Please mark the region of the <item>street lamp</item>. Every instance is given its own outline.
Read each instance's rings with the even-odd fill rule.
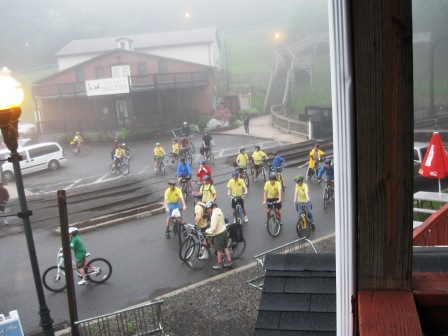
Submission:
[[[20,165],[22,158],[17,151],[18,145],[18,131],[17,129],[19,118],[21,114],[21,106],[24,96],[23,89],[20,83],[13,78],[9,69],[5,67],[0,71],[0,126],[4,141],[11,153],[7,161],[12,162],[15,177],[17,190],[20,207],[20,211],[17,217],[22,218],[34,280],[40,308],[39,307],[40,323],[45,336],[54,336],[53,326],[52,328],[53,320],[50,315],[50,311],[47,306],[40,277],[40,273],[37,258],[32,232],[30,220],[32,213],[28,208],[26,199]]]
[[[437,41],[434,45],[431,50],[430,61],[430,112],[434,118],[435,120],[435,127],[437,130],[437,117],[436,112],[434,109],[434,56],[436,47],[442,42],[446,40],[448,40],[448,37],[444,37]]]

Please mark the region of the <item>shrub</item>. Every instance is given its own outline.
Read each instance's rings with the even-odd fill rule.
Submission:
[[[239,113],[243,115],[246,114],[250,116],[257,115],[258,113],[258,109],[251,107],[253,108],[246,109],[242,109]]]
[[[212,118],[212,116],[210,115],[200,115],[199,117],[198,126],[200,130],[202,130],[206,128],[208,123]]]
[[[118,137],[124,141],[130,140],[129,139],[131,135],[131,131],[129,129],[125,128],[121,128],[117,135]]]
[[[214,118],[220,121],[226,122],[230,122],[232,115],[231,111],[227,108],[223,108],[218,110],[214,113],[213,118]]]
[[[243,125],[243,121],[239,119],[235,119],[234,121],[233,119],[232,126],[237,127],[239,127]]]

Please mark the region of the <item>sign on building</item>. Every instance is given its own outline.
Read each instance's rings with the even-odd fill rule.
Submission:
[[[0,336],[22,336],[24,335],[17,310],[9,312],[9,316],[6,316],[2,314],[0,314]]]
[[[89,80],[85,82],[86,88],[87,96],[110,95],[115,94],[129,93],[129,84],[128,77],[121,77],[117,78],[112,78],[93,80]]]

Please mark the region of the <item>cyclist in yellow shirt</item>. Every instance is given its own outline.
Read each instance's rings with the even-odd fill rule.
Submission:
[[[122,161],[123,157],[127,156],[124,148],[125,147],[124,144],[119,144],[117,150],[116,148],[115,153],[113,159],[113,163],[114,163],[117,170]]]
[[[183,197],[182,191],[176,187],[176,181],[171,179],[168,183],[169,187],[165,192],[164,198],[165,208],[167,214],[166,225],[166,238],[168,239],[170,238],[169,229],[170,221],[172,214],[173,209],[180,209],[180,200],[182,204],[182,210],[185,211],[186,207],[185,201]],[[182,224],[183,222],[182,216],[180,220]]]
[[[307,180],[311,179],[314,174],[314,168],[316,164],[317,163],[323,161],[325,158],[325,153],[321,150],[319,148],[319,144],[315,142],[314,149],[310,151],[309,155],[310,157],[308,170],[306,176],[306,180]]]
[[[305,203],[308,216],[309,219],[311,223],[312,230],[315,230],[315,225],[314,218],[312,212],[312,205],[310,201],[309,190],[307,184],[304,183],[304,179],[303,176],[299,175],[295,177],[295,179],[296,185],[294,197],[294,204],[299,207],[297,209],[301,209],[299,206],[300,203]],[[299,212],[299,218],[302,212],[298,210]]]
[[[171,164],[174,164],[174,161],[178,156],[180,152],[180,146],[176,139],[173,139],[172,144],[171,160]]]
[[[160,163],[163,159],[164,154],[165,156],[165,152],[164,150],[161,146],[159,142],[158,143],[157,141],[156,146],[154,149],[154,157],[155,165],[154,172],[156,173],[159,168]]]
[[[244,201],[242,197],[243,195],[247,195],[248,191],[243,179],[239,178],[239,174],[236,172],[232,172],[232,179],[229,180],[227,186],[228,190],[227,194],[232,198],[231,206],[233,210],[234,222],[236,224],[236,205],[240,203],[244,217],[244,222],[248,223],[248,219],[244,205]]]
[[[77,151],[80,152],[81,147],[83,142],[84,142],[83,138],[81,136],[79,131],[77,131],[72,142],[74,145],[76,142],[77,147]]]
[[[241,177],[244,171],[244,169],[246,169],[249,158],[248,154],[245,152],[245,148],[241,148],[240,150],[240,154],[237,157],[235,162],[236,162],[238,168],[239,176]]]
[[[269,176],[269,181],[266,182],[264,188],[263,200],[263,204],[267,204],[268,209],[266,214],[269,218],[270,210],[273,205],[276,210],[278,218],[281,226],[281,213],[280,213],[282,198],[282,188],[280,182],[277,181],[277,177],[275,173],[271,173]],[[274,203],[272,204],[268,204],[266,203]]]
[[[253,176],[252,176],[254,181],[257,181],[257,179],[259,172],[260,165],[262,165],[264,159],[268,160],[268,157],[264,152],[260,150],[260,146],[257,145],[256,144],[254,154],[253,152],[252,157],[254,164]]]
[[[205,175],[203,178],[203,184],[200,188],[199,193],[203,194],[202,195],[202,201],[203,203],[207,203],[209,201],[215,201],[217,196],[216,190],[214,186],[210,183],[211,179],[209,175]]]

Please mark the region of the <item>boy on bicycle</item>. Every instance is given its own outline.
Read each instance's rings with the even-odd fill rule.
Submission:
[[[215,146],[215,144],[212,137],[211,136],[206,130],[202,138],[202,146],[200,150],[200,153],[206,158],[208,157],[208,153],[210,150],[212,145]]]
[[[203,179],[203,183],[199,190],[199,192],[202,196],[202,202],[207,203],[205,202],[211,201],[215,202],[217,195],[216,190],[214,186],[211,184],[211,180],[210,176],[206,175],[205,175]]]
[[[70,227],[69,230],[70,243],[70,247],[74,252],[76,263],[76,267],[81,275],[82,279],[78,283],[78,285],[83,285],[88,284],[86,277],[84,266],[86,254],[86,249],[84,244],[78,236],[78,229],[75,227]]]
[[[178,182],[180,183],[182,178],[184,178],[188,183],[191,192],[193,192],[193,186],[191,180],[192,174],[190,166],[183,156],[179,161],[179,162],[176,173],[176,177],[178,178]]]
[[[272,169],[274,173],[278,169],[286,166],[286,160],[277,154],[279,153],[275,151],[274,153],[273,151]]]
[[[221,209],[218,208],[217,205],[210,201],[205,204],[205,206],[210,217],[210,226],[206,231],[205,229],[205,234],[213,237],[213,243],[216,251],[217,257],[217,265],[213,265],[213,269],[217,270],[221,270],[223,266],[226,267],[232,267],[232,262],[229,250],[227,246],[228,237],[225,222],[224,215]],[[227,259],[227,263],[222,264],[223,252],[225,253]]]
[[[331,160],[326,158],[325,163],[321,168],[318,174],[317,178],[319,183],[321,182],[321,179],[324,173],[326,173],[327,180],[331,181],[331,183],[334,183],[334,167]]]
[[[247,195],[248,192],[247,187],[243,179],[239,178],[239,174],[236,172],[232,172],[232,179],[229,180],[227,186],[228,190],[227,194],[232,197],[231,206],[233,210],[234,219],[233,223],[236,223],[236,205],[240,203],[244,217],[244,222],[247,223],[248,219],[244,205],[244,201],[242,198],[243,195]],[[242,193],[244,189],[244,194]]]
[[[174,164],[174,160],[179,156],[180,150],[180,146],[177,142],[176,139],[173,139],[172,142],[171,162],[171,164]]]
[[[165,155],[165,151],[164,150],[161,146],[159,142],[158,143],[157,141],[156,146],[154,149],[154,157],[155,165],[154,172],[157,172],[159,165],[161,160],[163,160],[163,156]]]
[[[253,152],[252,157],[254,165],[254,173],[253,180],[256,181],[257,181],[257,179],[259,172],[260,165],[262,165],[264,159],[268,160],[268,157],[264,152],[260,150],[260,146],[257,145],[256,144],[254,154]]]
[[[311,223],[312,228],[314,231],[315,227],[314,218],[312,212],[312,206],[310,200],[309,194],[308,187],[303,181],[304,180],[302,176],[298,175],[295,179],[296,185],[293,204],[297,205],[299,203],[305,203],[308,216],[309,219]],[[299,211],[299,216],[301,215],[301,211],[297,210]]]
[[[280,225],[282,225],[281,220],[281,213],[280,213],[282,198],[282,188],[280,182],[277,181],[277,177],[275,173],[271,173],[269,176],[269,181],[265,182],[263,197],[263,205],[265,205],[266,203],[268,209],[266,213],[268,219],[270,212],[270,210],[273,206],[276,212]],[[272,203],[274,204],[267,204],[268,203]]]
[[[309,155],[310,157],[308,170],[306,178],[308,180],[313,176],[314,172],[314,168],[317,162],[318,162],[324,159],[325,155],[323,151],[319,149],[319,144],[315,142],[314,148],[315,149],[311,150]]]
[[[164,198],[165,208],[167,214],[166,225],[166,238],[169,239],[170,237],[169,230],[170,220],[174,209],[180,209],[180,200],[182,204],[182,210],[185,211],[186,207],[185,201],[183,197],[182,191],[176,187],[176,181],[170,180],[168,183],[169,187],[165,192]],[[182,216],[180,220],[182,224],[183,222]]]
[[[240,150],[240,154],[237,157],[235,163],[236,161],[236,165],[238,168],[239,175],[241,178],[241,174],[242,176],[244,170],[247,166],[248,160],[249,162],[249,157],[247,153],[245,152],[245,148],[241,148]]]
[[[77,131],[72,142],[74,144],[76,143],[78,153],[79,152],[80,152],[82,144],[84,141],[82,137],[81,136],[79,131]]]
[[[119,144],[117,150],[116,148],[115,153],[113,157],[113,163],[114,163],[116,168],[118,169],[119,166],[122,162],[123,157],[127,156],[126,155],[125,148],[124,144]]]

